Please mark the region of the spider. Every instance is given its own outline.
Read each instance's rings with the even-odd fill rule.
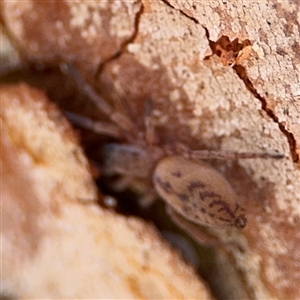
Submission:
[[[221,173],[201,160],[208,159],[282,158],[283,154],[275,153],[260,153],[205,150],[191,150],[181,143],[160,145],[155,134],[155,129],[151,121],[152,101],[147,99],[144,121],[146,132],[140,132],[132,121],[124,114],[117,111],[95,91],[93,87],[86,81],[76,67],[72,64],[64,64],[63,71],[71,76],[79,87],[97,107],[100,111],[106,115],[111,122],[95,121],[88,118],[71,113],[68,114],[69,118],[78,125],[99,134],[107,135],[118,139],[122,138],[126,142],[108,144],[104,146],[105,163],[102,171],[107,175],[121,175],[130,178],[135,177],[143,179],[151,179],[155,193],[167,203],[167,210],[173,221],[202,244],[205,238],[196,225],[220,228],[228,227],[245,228],[247,221],[244,210],[238,202],[236,194],[230,184]]]

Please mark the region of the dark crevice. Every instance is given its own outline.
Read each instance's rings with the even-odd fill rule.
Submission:
[[[246,69],[242,66],[240,65],[236,65],[232,67],[241,80],[242,79],[246,87],[254,96],[255,97],[260,100],[262,108],[273,121],[278,124],[278,126],[281,131],[286,137],[289,145],[292,158],[294,162],[298,162],[299,160],[299,156],[296,151],[296,141],[293,134],[286,129],[284,125],[280,122],[278,118],[268,106],[267,103],[266,99],[259,94],[249,79],[247,75]]]
[[[238,38],[237,38],[232,41],[230,41],[229,37],[224,35],[223,35],[215,42],[209,39],[209,33],[207,29],[205,27],[206,34],[212,53],[212,54],[205,57],[204,60],[208,60],[211,56],[215,55],[221,58],[221,60],[224,66],[232,66],[239,63],[238,61],[240,54],[242,54],[243,49],[247,47],[252,45],[252,44],[249,39],[246,39],[240,42]]]
[[[132,35],[129,38],[122,42],[118,51],[110,57],[101,63],[98,68],[96,74],[96,78],[98,78],[102,72],[103,69],[105,65],[119,58],[126,50],[127,46],[135,40],[137,35],[139,31],[139,27],[140,21],[141,16],[144,10],[144,7],[142,3],[141,2],[141,7],[139,11],[136,14],[134,22],[134,31]]]

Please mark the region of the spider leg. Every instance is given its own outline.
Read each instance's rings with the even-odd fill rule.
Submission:
[[[99,110],[103,113],[123,131],[129,132],[136,136],[138,135],[137,129],[131,120],[125,115],[121,113],[116,111],[106,100],[99,95],[96,91],[85,79],[81,74],[77,68],[71,63],[66,63],[61,65],[61,69],[66,73],[70,74],[80,89],[83,90],[86,95],[96,106]]]
[[[133,182],[134,178],[130,176],[123,176],[119,178],[112,183],[111,182],[110,186],[114,191],[118,192],[122,192],[129,188],[131,183]]]
[[[265,158],[271,158],[280,159],[284,158],[284,154],[278,153],[260,152],[239,152],[223,150],[191,150],[182,144],[179,143],[174,146],[176,147],[171,147],[167,148],[167,154],[180,154],[186,158],[191,159],[197,160],[208,159],[221,159],[226,160],[230,159],[231,160],[242,159]]]
[[[70,120],[75,124],[81,127],[92,131],[98,134],[110,136],[116,138],[122,138],[123,136],[119,127],[109,122],[99,121],[94,121],[86,117],[76,114],[72,112],[65,112],[65,113]]]
[[[144,195],[140,197],[139,202],[139,204],[142,206],[140,207],[146,208],[150,207],[157,199],[157,195],[155,191],[153,189],[149,189]]]
[[[110,185],[113,189],[115,191],[120,192],[124,191],[129,188],[134,182],[135,178],[130,176],[122,176],[112,183]],[[147,208],[153,204],[156,200],[157,199],[157,195],[153,188],[149,188],[144,194],[140,196],[138,201],[141,207],[146,208]]]
[[[153,108],[153,103],[151,99],[146,99],[146,105],[144,122],[145,126],[145,138],[148,145],[153,145],[158,143],[158,141],[155,134],[155,128],[153,123],[151,119],[151,115]]]

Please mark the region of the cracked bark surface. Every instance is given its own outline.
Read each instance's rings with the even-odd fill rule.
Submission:
[[[145,99],[152,98],[154,105],[153,120],[159,129],[158,134],[162,142],[182,141],[192,149],[219,149],[260,152],[276,150],[287,155],[282,161],[265,160],[245,160],[221,162],[210,162],[230,181],[247,210],[248,226],[242,231],[219,230],[214,233],[224,240],[231,236],[239,243],[243,251],[228,251],[232,264],[242,275],[244,287],[236,286],[235,290],[246,289],[249,299],[296,299],[300,297],[297,283],[300,279],[300,271],[297,262],[300,258],[299,208],[300,202],[299,172],[300,134],[299,24],[296,1],[284,2],[275,1],[246,3],[214,1],[163,1],[120,1],[84,3],[80,2],[74,4],[66,2],[46,7],[36,1],[23,3],[2,1],[4,23],[15,40],[25,59],[44,64],[57,64],[62,61],[73,61],[89,79],[93,79],[95,87],[114,101],[119,100],[142,130]],[[217,43],[221,37],[228,37],[228,41],[251,41],[251,51],[233,65],[224,65],[224,60],[211,48],[212,42]],[[231,278],[227,277],[220,285],[229,285]]]

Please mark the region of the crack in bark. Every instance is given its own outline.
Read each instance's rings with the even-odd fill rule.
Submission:
[[[261,107],[274,122],[277,123],[280,130],[286,137],[287,141],[289,145],[290,151],[292,158],[295,163],[299,161],[299,156],[296,151],[297,147],[295,138],[292,132],[288,131],[282,122],[279,122],[278,118],[270,108],[268,107],[266,99],[260,95],[248,77],[247,74],[246,68],[239,64],[234,64],[232,67],[235,72],[244,83],[246,88],[251,92],[254,97],[258,99],[261,103]],[[207,28],[203,27],[205,30],[207,38],[213,54],[204,58],[208,59],[215,54],[219,56],[212,47],[213,43],[209,38],[209,32]]]
[[[248,77],[247,74],[245,67],[244,67],[240,65],[234,65],[233,68],[239,77],[244,83],[246,87],[254,96],[256,98],[261,101],[261,106],[262,108],[273,121],[278,124],[278,126],[281,132],[285,135],[289,145],[292,158],[294,162],[298,162],[299,160],[299,156],[296,151],[296,141],[292,132],[288,131],[282,122],[281,121],[280,123],[278,118],[270,108],[268,107],[266,99],[260,95]]]
[[[190,16],[186,13],[180,9],[178,9],[173,6],[166,0],[160,0],[164,3],[169,7],[173,9],[177,10],[184,16],[195,22],[197,24],[199,24],[204,28],[199,22],[196,18]]]
[[[265,98],[260,95],[250,80],[247,75],[246,69],[241,65],[235,65],[232,67],[241,80],[243,81],[246,87],[253,95],[256,98],[261,102],[261,107],[274,122],[278,124],[280,131],[285,135],[289,145],[291,155],[294,162],[299,162],[299,156],[296,151],[296,141],[292,132],[288,131],[282,122],[279,122],[278,118],[270,108],[268,108],[267,102]],[[103,69],[106,64],[119,58],[125,51],[127,46],[134,41],[138,33],[139,29],[140,18],[144,10],[143,2],[141,5],[141,9],[137,12],[134,24],[134,31],[132,35],[126,40],[121,44],[120,49],[116,53],[106,60],[100,64],[96,73],[96,78],[100,75]],[[178,11],[184,16],[203,27],[205,31],[206,37],[209,43],[209,45],[213,53],[212,55],[217,54],[213,52],[212,46],[213,42],[210,38],[209,31],[206,27],[200,24],[198,20],[190,16],[186,13],[179,9]],[[166,0],[161,1],[173,9],[176,9]],[[209,59],[211,55],[204,58]]]
[[[277,123],[280,130],[286,137],[287,141],[289,145],[291,155],[294,162],[299,162],[299,156],[296,151],[297,147],[296,140],[292,132],[287,129],[281,121],[280,123],[278,118],[270,108],[268,107],[266,99],[259,94],[250,80],[247,75],[246,69],[241,65],[234,65],[233,68],[236,73],[239,77],[244,83],[246,87],[253,95],[256,98],[261,102],[261,107],[274,122]],[[214,49],[211,47],[214,43],[210,38],[209,31],[206,27],[200,24],[198,20],[190,16],[186,13],[179,9],[178,11],[183,15],[201,26],[202,26],[205,31],[208,42],[211,49],[213,53],[213,55],[218,53],[214,53]],[[174,9],[176,9],[166,0],[162,0],[165,4]],[[212,56],[210,55],[203,59],[208,59]]]
[[[134,22],[134,31],[132,35],[127,39],[122,42],[120,46],[119,50],[117,50],[115,54],[114,54],[110,57],[102,62],[97,69],[95,76],[97,78],[99,77],[102,72],[102,71],[106,64],[107,64],[117,59],[126,51],[126,47],[135,40],[135,39],[138,34],[139,30],[140,19],[142,14],[144,10],[144,6],[141,0],[141,5],[140,9],[136,14]]]

